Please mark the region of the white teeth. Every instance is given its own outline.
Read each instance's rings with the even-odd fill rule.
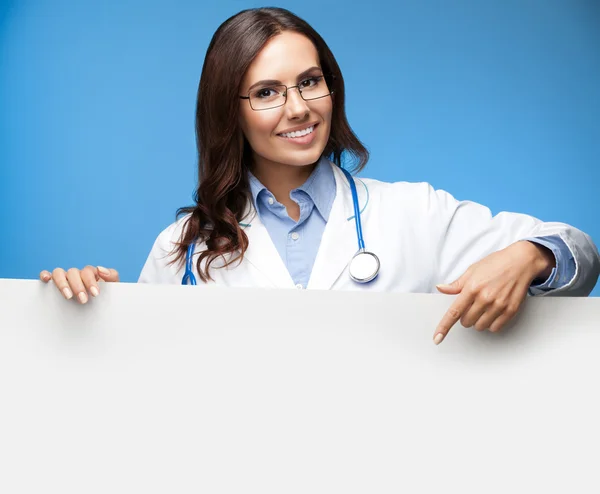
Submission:
[[[309,134],[313,132],[315,126],[311,126],[306,129],[298,131],[296,131],[288,133],[284,133],[280,134],[282,136],[288,138],[292,138],[301,137]]]

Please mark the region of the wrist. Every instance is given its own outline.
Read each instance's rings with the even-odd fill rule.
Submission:
[[[556,260],[552,251],[544,246],[527,240],[517,242],[524,252],[524,260],[531,269],[531,274],[532,280],[541,279],[539,280],[544,280],[548,279],[556,265]]]

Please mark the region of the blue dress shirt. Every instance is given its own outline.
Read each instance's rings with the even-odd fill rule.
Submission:
[[[278,202],[270,191],[253,175],[249,173],[250,188],[254,203],[261,221],[267,230],[281,258],[285,264],[294,282],[298,288],[306,288],[313,267],[324,230],[329,217],[336,193],[336,185],[334,175],[328,160],[323,157],[314,169],[312,174],[302,186],[290,192],[290,198],[298,204],[300,209],[300,216],[297,222],[290,218],[284,205]]]
[[[575,275],[576,269],[575,261],[570,250],[563,240],[557,235],[529,238],[525,239],[539,244],[551,250],[555,258],[556,264],[547,280],[541,284],[532,284],[528,292],[532,295],[536,295],[546,291],[563,287],[571,281]]]
[[[249,174],[251,194],[260,219],[267,230],[280,256],[287,268],[297,288],[306,288],[316,257],[323,233],[331,211],[336,192],[335,178],[329,162],[326,158],[321,158],[310,177],[302,186],[291,191],[290,196],[300,207],[300,216],[297,222],[290,218],[284,205],[278,202],[273,195],[253,174]],[[542,283],[530,286],[529,293],[535,295],[562,287],[572,280],[576,270],[575,262],[570,250],[562,239],[557,235],[525,239],[550,249],[555,256],[556,264],[548,279]]]

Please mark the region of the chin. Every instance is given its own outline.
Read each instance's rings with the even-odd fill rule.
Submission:
[[[290,166],[308,166],[312,165],[318,161],[322,155],[324,150],[324,146],[315,146],[315,149],[302,150],[298,150],[294,152],[290,153],[289,151],[285,153],[285,155],[281,156],[282,160],[275,160]]]
[[[319,154],[314,157],[306,158],[302,158],[298,157],[297,159],[290,160],[289,158],[282,162],[290,166],[294,166],[301,167],[313,165],[315,163],[320,159],[321,154]]]

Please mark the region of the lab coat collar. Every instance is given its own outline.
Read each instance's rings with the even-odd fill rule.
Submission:
[[[344,272],[351,259],[358,250],[358,243],[353,215],[354,211],[350,186],[342,171],[335,165],[331,163],[336,183],[336,195],[331,210],[329,220],[324,231],[307,288],[314,289],[328,290]],[[364,199],[359,192],[359,206],[364,206]],[[357,190],[361,189],[357,183]]]
[[[335,179],[335,196],[327,224],[324,231],[307,288],[329,290],[342,273],[358,249],[358,244],[353,216],[354,211],[351,193],[348,182],[343,173],[336,165],[330,162]],[[279,255],[265,227],[261,222],[253,203],[250,203],[242,225],[249,239],[249,245],[244,255],[245,260],[249,262],[264,275],[268,278],[275,287],[284,288],[295,288],[294,283],[283,261]],[[357,188],[359,192],[359,204],[362,210],[365,204],[365,189],[357,181]]]

